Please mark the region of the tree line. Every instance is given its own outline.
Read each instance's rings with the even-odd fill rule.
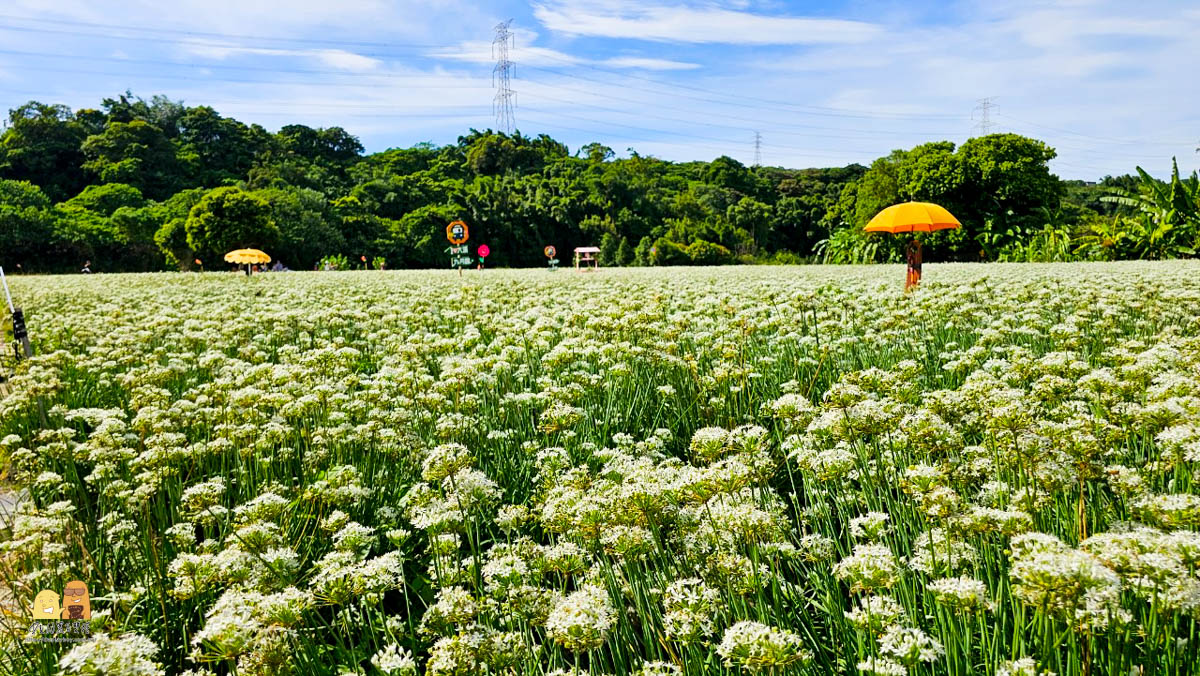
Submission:
[[[952,210],[965,227],[927,237],[927,256],[933,260],[1099,260],[1192,256],[1200,236],[1200,192],[1196,176],[1159,181],[1143,171],[1090,184],[1060,180],[1048,169],[1056,151],[1039,140],[1013,134],[991,134],[957,145],[944,140],[893,152],[868,166],[800,169],[748,166],[724,155],[709,162],[670,162],[635,153],[619,160],[611,148],[593,142],[574,151],[550,137],[471,130],[451,145],[421,144],[366,155],[360,141],[343,129],[288,125],[275,132],[222,115],[209,106],[189,107],[161,96],[146,100],[127,93],[82,110],[32,101],[12,110],[0,142],[0,266],[32,272],[71,271],[90,261],[94,271],[223,268],[222,253],[237,247],[263,248],[294,269],[310,269],[323,260],[338,267],[374,265],[402,268],[446,266],[444,226],[457,218],[470,223],[472,244],[488,243],[491,266],[544,266],[543,246],[598,245],[605,265],[654,265],[817,262],[858,263],[899,260],[903,238],[863,234],[868,219],[888,204],[912,199],[936,202]]]

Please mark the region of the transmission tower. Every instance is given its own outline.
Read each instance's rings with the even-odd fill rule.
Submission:
[[[973,111],[972,119],[976,121],[974,128],[982,135],[987,135],[991,133],[993,126],[991,119],[991,114],[994,107],[993,97],[985,97],[978,100],[978,104]]]
[[[492,45],[492,54],[496,61],[493,72],[493,84],[497,90],[494,99],[494,110],[498,130],[507,133],[512,133],[515,124],[514,111],[516,92],[511,89],[511,78],[516,66],[509,58],[509,49],[514,43],[513,34],[510,30],[512,18],[495,26],[495,35]]]
[[[761,133],[755,130],[754,155],[754,166],[761,166],[761,150],[762,138]]]

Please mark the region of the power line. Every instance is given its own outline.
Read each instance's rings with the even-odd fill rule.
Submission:
[[[538,111],[526,108],[535,116],[530,120],[535,129],[545,127],[581,133],[594,140],[598,134],[594,129],[588,129],[567,126],[557,123],[559,113],[542,113]],[[620,135],[610,135],[626,141],[635,141],[650,144],[675,147],[696,148],[697,143],[676,142],[631,135],[620,133]],[[719,150],[728,155],[735,155],[740,149],[744,149],[744,145],[736,140],[711,139],[717,143],[705,143],[701,146],[709,150]],[[812,150],[799,148],[779,147],[781,151],[787,150],[799,154],[823,157],[830,157],[845,158],[848,153],[823,150]],[[547,122],[536,119],[539,114],[545,114],[551,116],[556,122]],[[657,133],[659,130],[645,130]]]
[[[524,67],[573,79],[585,80],[629,90],[645,91],[660,97],[664,95],[662,91],[630,86],[553,69],[525,64]],[[670,94],[674,98],[689,99],[703,102],[710,105],[714,104],[747,108],[760,110],[763,106],[743,102],[749,100],[766,101],[761,99],[731,95],[739,101],[713,101],[712,96],[722,94],[705,90],[700,90],[710,94],[704,97],[681,94]],[[797,109],[792,111],[796,114],[842,118],[883,119],[895,119],[875,115],[829,112],[819,112],[803,110],[804,106],[796,104],[781,102],[776,102],[771,105]],[[920,116],[920,117],[957,119],[961,120],[963,116],[945,115]]]
[[[381,88],[379,83],[348,83],[325,81],[295,80],[238,79],[210,77],[192,77],[184,75],[172,74],[155,75],[137,73],[136,77],[146,80],[167,80],[174,81],[181,80],[201,82],[217,82],[241,84],[302,85],[306,88],[314,87],[361,88],[375,90]],[[71,68],[57,68],[33,66],[22,66],[22,70],[27,71],[95,75],[127,78],[135,74],[98,70]],[[486,85],[477,86],[411,85],[412,89],[487,89]]]
[[[764,124],[788,128],[851,132],[861,134],[880,134],[888,136],[907,134],[913,134],[937,136],[953,136],[943,132],[931,132],[904,130],[886,130],[851,128],[793,123],[777,123],[761,119],[710,112],[706,112],[705,117],[727,119],[745,123]],[[651,113],[623,111],[589,104],[593,108],[626,114],[704,126],[713,126],[734,129],[745,129],[744,125],[725,125],[693,119],[689,120],[659,116]],[[627,102],[642,105],[651,105],[659,109],[694,115],[696,111],[609,94],[605,96],[606,100]],[[586,94],[594,94],[594,91],[566,85],[552,84],[541,81],[531,81],[531,83],[542,87]],[[558,99],[536,92],[532,95],[573,105],[583,105],[577,100]],[[780,133],[812,136],[835,137],[827,134],[797,134],[793,132],[775,132]],[[756,106],[754,110],[762,110]]]
[[[307,38],[296,38],[183,30],[157,27],[142,27],[113,24],[24,17],[0,14],[0,20],[19,21],[31,23],[103,29],[107,31],[115,30],[156,34],[164,34],[233,40],[270,41],[309,44],[322,44],[335,46],[374,47],[390,48],[403,47],[430,49],[445,46],[434,44],[414,44],[400,45],[393,43],[332,40]],[[0,26],[0,29],[34,32],[66,33],[62,31],[19,26]],[[122,37],[101,33],[77,33],[66,34],[91,35],[99,37]]]
[[[742,101],[748,100],[803,110],[827,112],[810,112],[805,114],[851,117],[861,117],[869,119],[891,119],[914,118],[939,119],[961,119],[960,115],[928,113],[894,113],[822,106],[815,106],[739,94],[730,94],[721,91],[686,85],[647,77],[590,64],[574,62],[551,54],[542,54],[547,58],[553,59],[568,64],[593,70],[616,74],[622,77],[641,80],[658,85],[693,91],[710,95],[732,98]],[[642,89],[658,94],[662,91]],[[592,80],[609,84],[614,84],[598,80]]]
[[[1085,134],[1064,129],[1052,127],[1013,117],[1006,114],[998,114],[996,115],[1032,126],[1050,131],[1054,131],[1093,140],[1111,143],[1134,145],[1161,145],[1165,146],[1188,145],[1192,143],[1191,141],[1182,141],[1176,142],[1124,139],[1097,136]]]
[[[526,107],[530,112],[540,115],[544,115],[556,120],[560,118],[569,118],[609,127],[621,127],[650,134],[660,134],[696,140],[709,144],[715,143],[731,149],[744,148],[744,141],[733,139],[706,136],[679,131],[645,127],[618,123],[595,119],[558,111],[542,110]],[[853,149],[836,150],[832,149],[815,149],[780,146],[773,146],[781,149],[810,154],[823,155],[842,157],[855,152],[876,152],[871,150]],[[597,134],[596,129],[588,130],[576,128],[569,128],[584,133]],[[658,139],[646,138],[640,140],[653,143],[669,143]],[[544,122],[538,122],[542,124],[549,124]]]
[[[78,59],[82,61],[103,61],[119,63],[144,64],[166,66],[173,66],[206,70],[210,69],[298,74],[324,74],[358,78],[401,78],[407,76],[395,73],[380,73],[350,72],[343,70],[298,69],[216,64],[203,64],[164,60],[70,54],[55,54],[49,53],[0,49],[0,54],[60,59]],[[481,86],[455,86],[437,85],[424,88],[468,88],[475,89]],[[78,72],[73,69],[68,70],[62,72]]]
[[[513,62],[509,58],[509,48],[514,42],[513,33],[509,30],[513,20],[510,19],[495,26],[496,33],[492,45],[493,56],[498,60],[493,70],[493,84],[496,88],[494,107],[498,130],[511,133],[515,124],[514,107],[516,93],[511,89],[511,76],[515,69]]]

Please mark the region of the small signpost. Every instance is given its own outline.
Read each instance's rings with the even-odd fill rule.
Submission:
[[[446,229],[447,238],[451,244],[460,245],[466,242],[469,238],[469,232],[467,224],[459,219],[450,223]]]
[[[490,248],[485,244],[478,246],[477,252],[479,257],[479,269],[482,269],[486,258],[490,253]]]
[[[445,230],[448,241],[453,245],[445,250],[451,257],[450,262],[451,268],[457,268],[461,277],[463,267],[471,265],[471,258],[469,254],[469,248],[465,243],[469,237],[469,232],[467,224],[459,219],[450,223]]]
[[[556,252],[556,248],[552,245],[544,247],[544,253],[548,260],[549,270],[554,271],[558,269],[559,260],[555,258]]]

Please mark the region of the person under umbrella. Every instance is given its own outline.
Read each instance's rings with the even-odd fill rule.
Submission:
[[[921,279],[922,257],[921,243],[914,235],[920,232],[933,232],[938,230],[959,228],[962,224],[948,211],[937,204],[918,202],[907,202],[885,208],[870,220],[864,230],[868,232],[913,233],[915,238],[908,245],[905,252],[907,265],[905,291],[910,291],[918,285]]]

